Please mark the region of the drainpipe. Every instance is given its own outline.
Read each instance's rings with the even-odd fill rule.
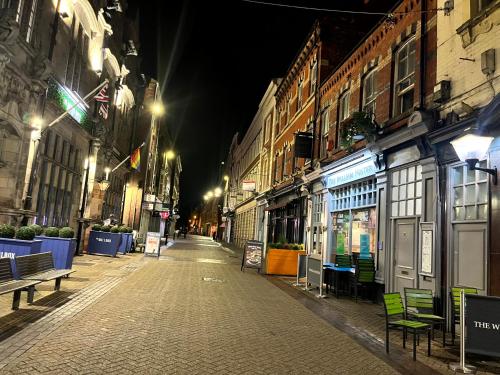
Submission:
[[[426,66],[426,51],[427,27],[427,0],[422,0],[421,4],[421,29],[420,52],[420,88],[419,103],[420,109],[424,110],[425,102],[425,90]]]

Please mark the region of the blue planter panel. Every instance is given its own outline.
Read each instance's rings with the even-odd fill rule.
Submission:
[[[54,260],[54,267],[57,269],[71,269],[72,267],[73,258],[76,248],[76,239],[61,238],[57,237],[53,237],[37,236],[36,239],[42,240],[42,252],[51,252]]]
[[[131,250],[132,242],[132,233],[121,233],[122,237],[122,242],[121,240],[120,246],[118,252],[122,253],[123,254],[127,253]]]
[[[12,239],[0,238],[0,257],[4,258],[6,257],[11,259],[11,264],[13,273],[16,278],[20,277],[19,276],[16,269],[16,265],[14,259],[18,256],[35,254],[40,253],[42,245],[42,241],[38,240],[29,241],[23,240]]]
[[[87,250],[89,254],[96,254],[109,255],[114,257],[117,253],[121,242],[121,233],[115,233],[95,231],[91,230],[89,238],[88,248]]]

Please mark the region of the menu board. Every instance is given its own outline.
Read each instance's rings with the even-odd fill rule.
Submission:
[[[160,243],[161,237],[159,232],[147,232],[145,248],[144,255],[147,256],[155,256],[159,257],[160,255]]]
[[[434,227],[433,223],[421,223],[421,234],[420,232],[421,245],[420,273],[425,275],[432,276],[434,271],[433,267],[434,241]]]
[[[256,268],[260,270],[262,268],[263,248],[263,243],[259,241],[251,240],[246,242],[244,250],[241,269],[242,271],[244,267],[249,268]]]

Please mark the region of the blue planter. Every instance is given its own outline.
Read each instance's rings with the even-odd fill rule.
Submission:
[[[6,257],[11,259],[12,270],[15,277],[19,279],[19,276],[16,269],[16,265],[14,259],[18,256],[35,254],[40,253],[42,245],[42,241],[38,240],[34,240],[30,241],[26,240],[11,239],[5,238],[0,238],[0,257],[4,258]]]
[[[132,245],[133,234],[131,233],[121,233],[122,239],[119,247],[118,252],[124,254],[128,253],[131,249]]]
[[[121,233],[116,233],[96,231],[90,230],[89,241],[87,250],[89,254],[98,254],[103,255],[116,256],[122,240],[122,236]]]
[[[51,252],[54,260],[54,267],[57,269],[71,269],[72,267],[73,258],[76,248],[76,239],[72,238],[47,237],[45,236],[38,236],[34,238],[42,241],[42,252]]]

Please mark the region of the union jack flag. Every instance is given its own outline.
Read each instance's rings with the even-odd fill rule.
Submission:
[[[108,118],[108,114],[109,106],[108,104],[110,100],[108,95],[107,93],[108,85],[107,82],[95,96],[94,98],[96,102],[100,103],[99,105],[98,112],[104,120]]]

